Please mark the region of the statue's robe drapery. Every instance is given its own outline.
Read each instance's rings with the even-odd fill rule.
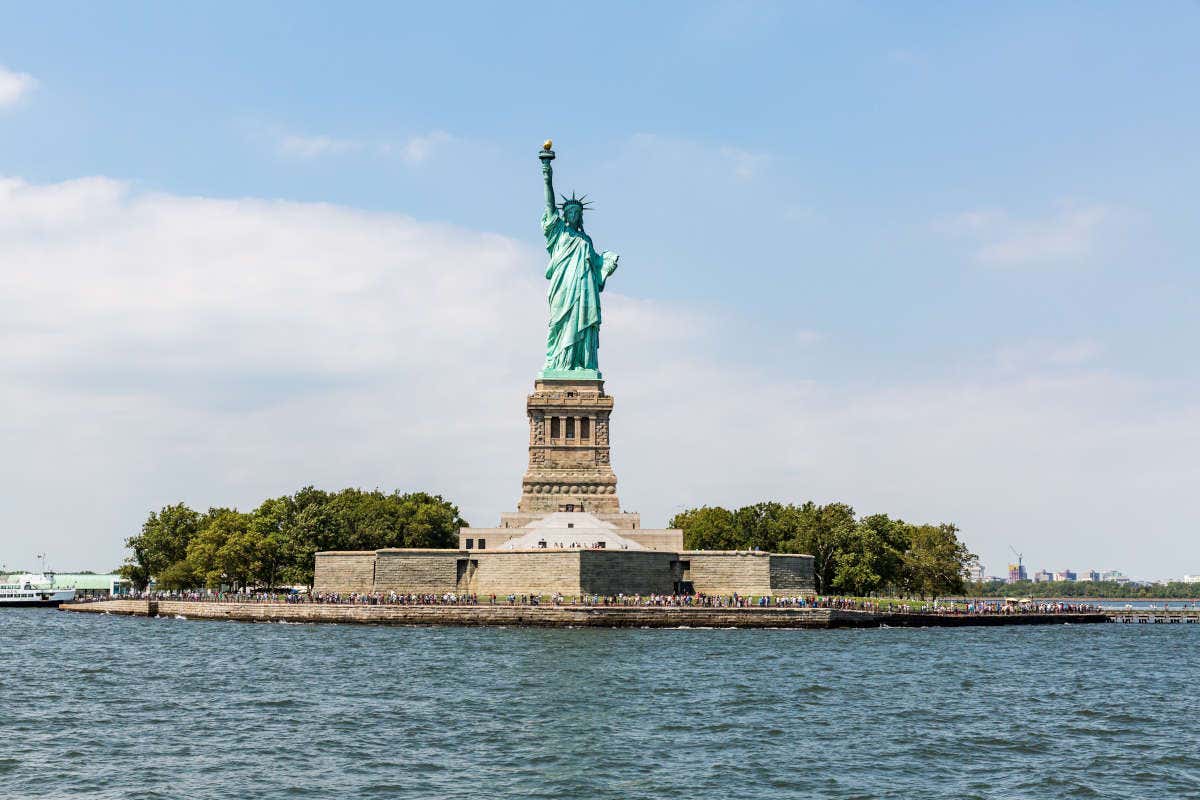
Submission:
[[[617,269],[617,255],[609,252],[597,253],[590,238],[584,231],[570,228],[556,212],[547,208],[542,217],[542,227],[550,259],[545,276],[550,282],[548,296],[550,313],[545,370],[597,369],[598,332],[601,321],[600,294],[607,279]]]

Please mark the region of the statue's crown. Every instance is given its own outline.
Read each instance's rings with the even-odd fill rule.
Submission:
[[[591,208],[591,203],[587,199],[587,194],[577,197],[573,191],[570,198],[568,198],[564,195],[560,195],[563,200],[559,207],[564,210],[571,205],[576,205],[582,209]]]

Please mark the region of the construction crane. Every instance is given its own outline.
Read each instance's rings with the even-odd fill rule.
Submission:
[[[1015,550],[1015,548],[1011,545],[1009,545],[1010,550],[1018,557],[1018,577],[1022,577],[1024,573],[1023,564],[1023,554]]]

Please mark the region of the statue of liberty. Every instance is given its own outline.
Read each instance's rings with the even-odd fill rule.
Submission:
[[[601,319],[600,295],[608,278],[617,268],[619,255],[606,251],[598,253],[582,224],[586,197],[564,197],[561,206],[556,204],[551,163],[555,156],[548,140],[539,154],[542,164],[546,203],[541,222],[550,259],[544,276],[550,281],[548,296],[550,313],[545,366],[540,374],[542,378],[572,378],[599,379],[598,362],[598,336]]]

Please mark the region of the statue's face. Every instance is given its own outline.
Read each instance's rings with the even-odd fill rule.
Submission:
[[[564,209],[564,217],[566,222],[573,227],[578,227],[581,222],[582,216],[582,208],[576,204],[567,204]]]

